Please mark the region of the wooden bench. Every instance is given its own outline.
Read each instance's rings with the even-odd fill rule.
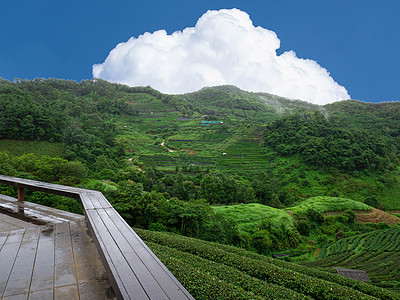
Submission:
[[[80,199],[87,223],[104,264],[115,293],[119,299],[194,299],[191,295],[146,245],[111,205],[101,192],[76,188],[30,180],[0,175],[0,183],[17,187],[19,191],[18,195],[23,198],[23,189],[28,189]]]

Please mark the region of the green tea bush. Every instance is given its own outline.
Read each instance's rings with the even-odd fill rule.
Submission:
[[[299,293],[319,299],[372,299],[375,297],[382,299],[400,299],[398,295],[385,289],[376,287],[365,283],[346,278],[298,265],[270,258],[230,246],[216,244],[188,238],[184,238],[175,235],[138,230],[138,234],[147,242],[153,242],[167,246],[178,250],[196,255],[208,260],[224,264],[241,271],[251,276],[295,291]]]
[[[191,266],[191,264],[166,255],[163,258],[163,262],[168,268],[193,296],[197,299],[208,299],[212,300],[219,299],[230,299],[234,300],[239,299],[264,299],[261,297],[257,296],[252,293],[239,288],[227,282],[221,280],[214,276],[201,271]]]
[[[157,256],[163,261],[165,261],[172,257],[173,258],[189,264],[192,268],[210,275],[224,282],[228,282],[242,289],[253,293],[266,299],[280,299],[284,298],[297,299],[310,299],[310,298],[286,288],[277,285],[271,284],[250,276],[236,269],[220,263],[213,262],[191,254],[180,251],[175,249],[150,242],[148,244]]]

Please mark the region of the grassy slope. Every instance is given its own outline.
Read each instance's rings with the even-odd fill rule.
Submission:
[[[216,212],[221,213],[234,220],[237,224],[240,231],[248,233],[252,233],[263,220],[267,220],[273,224],[279,226],[283,225],[288,227],[292,227],[294,221],[291,215],[285,211],[292,211],[296,214],[305,212],[309,209],[313,209],[321,213],[331,211],[358,210],[370,210],[371,207],[362,203],[349,199],[333,197],[312,197],[301,202],[296,205],[285,210],[259,204],[255,203],[224,206],[215,206],[213,207]]]
[[[258,225],[264,220],[271,222],[271,224],[279,226],[283,225],[287,227],[293,227],[293,218],[287,213],[283,210],[263,205],[261,204],[253,203],[251,204],[244,204],[225,206],[215,206],[213,207],[215,211],[224,215],[233,220],[237,223],[238,228],[241,232],[250,233],[250,234],[256,230]]]
[[[392,288],[398,292],[400,291],[400,228],[390,228],[392,229],[382,230],[378,232],[372,232],[343,239],[327,245],[321,249],[316,261],[305,263],[306,266],[318,267],[333,272],[334,270],[330,267],[338,267],[360,269],[366,271],[368,275],[374,284],[379,286]]]
[[[299,203],[295,206],[286,209],[293,211],[295,215],[307,212],[307,210],[312,209],[320,213],[331,211],[357,210],[369,210],[372,208],[365,204],[350,199],[334,197],[316,196],[317,197],[312,197],[305,200]]]
[[[248,171],[264,171],[272,167],[285,173],[290,188],[298,195],[305,197],[328,195],[335,191],[342,197],[354,199],[362,202],[365,198],[380,191],[378,198],[383,201],[388,209],[400,209],[399,202],[400,194],[400,175],[393,171],[393,176],[399,179],[383,183],[376,178],[362,174],[357,177],[340,174],[332,174],[306,166],[300,158],[275,156],[273,160],[264,153],[265,149],[260,145],[263,123],[257,123],[256,117],[252,122],[241,121],[231,112],[223,109],[219,118],[224,121],[223,125],[215,125],[207,127],[200,126],[200,116],[195,114],[188,120],[179,120],[180,113],[170,110],[157,98],[148,96],[144,101],[134,104],[138,110],[145,109],[146,105],[152,108],[141,112],[139,118],[126,118],[118,122],[120,128],[122,132],[118,139],[138,164],[154,164],[162,170],[171,171],[175,170],[176,165],[185,166],[193,165],[203,168],[214,168],[223,172],[229,172],[233,170]],[[303,103],[295,104],[279,99],[269,99],[265,96],[233,90],[234,94],[241,99],[248,97],[254,102],[264,99],[264,107],[272,117],[276,118],[281,110],[291,110],[299,108],[303,105],[308,109],[316,109]],[[196,95],[185,95],[187,99],[201,108],[202,105]],[[175,152],[168,152],[166,147],[158,145],[165,139],[165,144]],[[217,105],[226,106],[222,99]],[[231,97],[224,100],[231,101]],[[164,133],[159,129],[164,128]]]

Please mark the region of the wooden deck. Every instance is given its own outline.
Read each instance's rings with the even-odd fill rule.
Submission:
[[[96,245],[110,281],[117,298],[122,299],[194,299],[169,271],[114,209],[107,200],[100,192],[75,188],[0,175],[0,183],[11,185],[17,187],[19,197],[23,198],[23,189],[28,189],[80,199],[85,216],[86,223],[91,232],[93,240]],[[31,245],[35,243],[39,244],[39,240],[42,235],[40,230],[34,228],[25,230],[20,243]],[[62,235],[57,228],[62,228],[71,234],[71,227],[65,228],[64,222],[55,226],[55,236]],[[79,281],[74,291],[67,290],[73,294],[79,293]],[[69,251],[66,256],[74,257]],[[7,296],[7,286],[3,294]],[[23,243],[25,236],[27,234],[27,241]],[[66,280],[69,285],[63,286],[71,286],[70,281]],[[53,296],[58,290],[54,288]],[[34,274],[34,269],[30,272]],[[0,265],[0,274],[2,269]],[[38,240],[33,237],[37,236]],[[95,299],[90,297],[87,299]]]
[[[92,238],[89,236],[84,216],[77,215],[27,202],[19,204],[16,199],[0,195],[0,210],[4,213],[0,214],[0,299],[111,299],[115,298],[104,267]],[[25,205],[26,215],[21,212],[20,207]],[[32,219],[34,223],[29,222]]]

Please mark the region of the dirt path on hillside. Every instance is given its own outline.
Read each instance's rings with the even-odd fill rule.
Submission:
[[[181,149],[178,151],[182,151],[186,152],[191,155],[195,155],[196,154],[195,151],[188,149]]]
[[[164,140],[160,145],[167,148],[169,152],[173,152],[175,151],[171,149],[166,146]]]
[[[356,222],[365,223],[381,223],[379,222],[385,223],[390,225],[400,223],[400,218],[397,217],[381,210],[375,209],[377,208],[373,208],[369,211],[356,211],[356,216],[355,220]]]

